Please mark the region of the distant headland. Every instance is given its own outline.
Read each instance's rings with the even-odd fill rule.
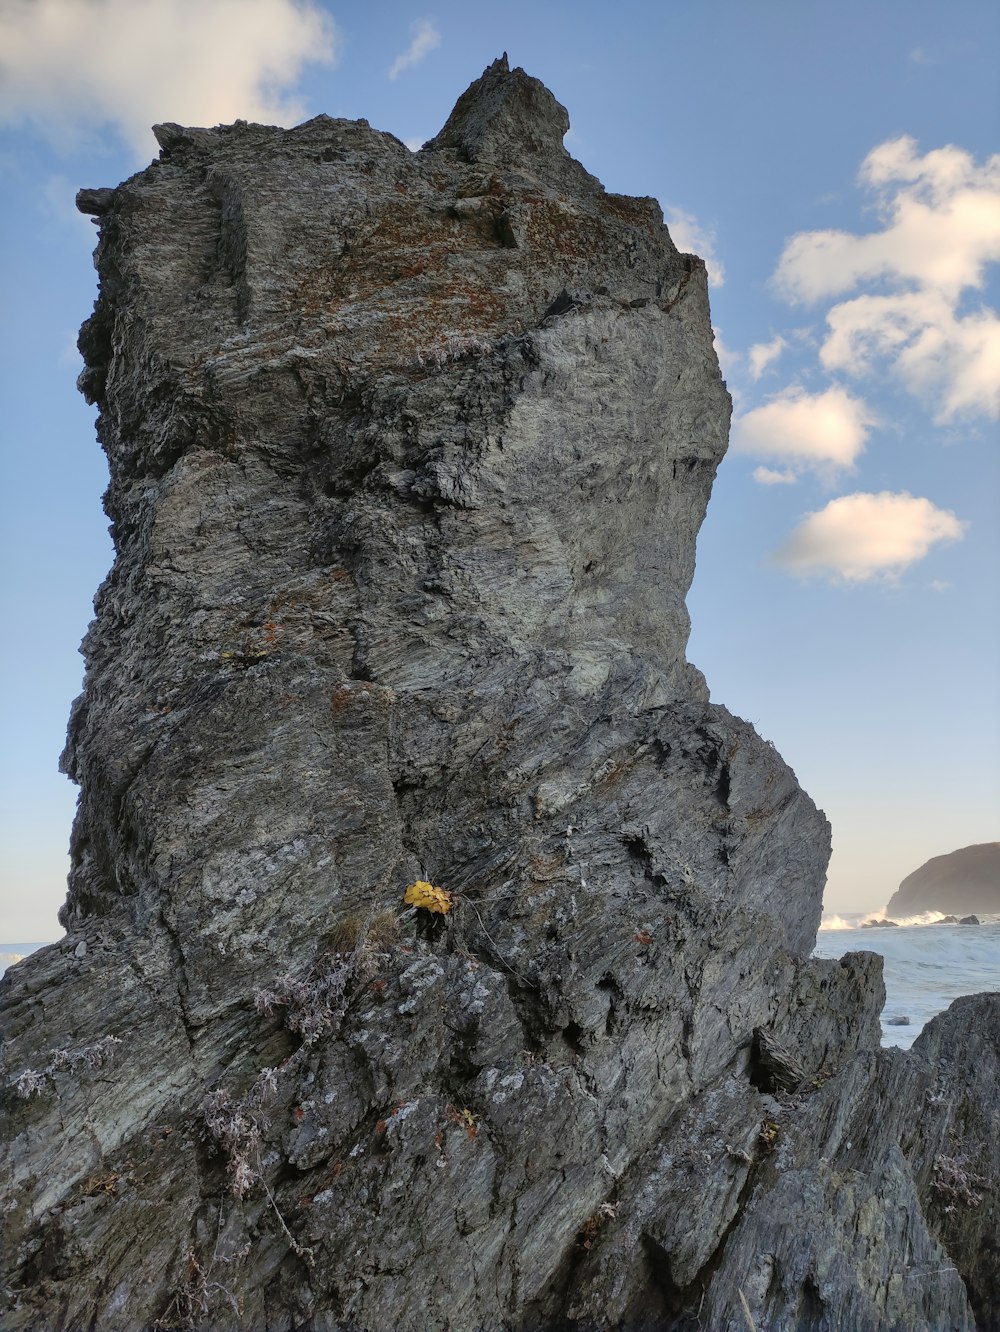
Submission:
[[[989,842],[970,846],[932,858],[904,879],[888,903],[885,914],[890,918],[911,916],[928,910],[955,913],[1000,914],[1000,842]]]

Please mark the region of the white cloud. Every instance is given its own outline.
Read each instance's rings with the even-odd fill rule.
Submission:
[[[812,301],[849,291],[864,281],[882,279],[937,288],[956,299],[964,288],[982,286],[985,264],[1000,259],[1000,153],[979,166],[965,150],[950,145],[918,157],[916,141],[907,136],[878,145],[864,160],[859,175],[860,183],[876,192],[883,229],[864,235],[832,230],[799,233],[787,243],[774,277],[779,288],[792,301]]]
[[[788,484],[794,484],[798,479],[796,473],[789,469],[776,470],[759,465],[752,473],[754,480],[761,484],[767,485]]]
[[[681,253],[695,253],[704,260],[710,281],[716,287],[723,285],[725,278],[724,267],[715,250],[716,237],[712,229],[704,227],[694,215],[682,209],[666,205],[664,209],[664,216],[672,239]]]
[[[934,394],[939,402],[935,420],[942,424],[959,416],[979,413],[994,419],[1000,418],[1000,317],[989,307],[960,317],[942,292],[925,289],[891,296],[864,295],[834,306],[827,315],[829,332],[819,355],[825,368],[859,375],[866,372],[879,355],[888,356],[909,391],[917,395]]]
[[[924,557],[936,542],[960,540],[967,526],[951,512],[936,507],[930,500],[905,493],[858,493],[836,498],[819,511],[809,514],[793,531],[786,542],[775,554],[776,561],[789,572],[803,576],[824,575],[836,581],[862,582],[878,576],[892,580],[912,564]]]
[[[810,394],[797,387],[788,388],[765,404],[737,418],[733,425],[732,442],[736,451],[784,464],[785,470],[797,475],[805,470],[812,470],[829,477],[843,470],[853,470],[856,458],[863,452],[870,427],[875,424],[875,418],[863,400],[852,397],[843,387],[835,386],[820,393]]]
[[[757,343],[752,345],[748,354],[749,372],[755,381],[759,379],[769,365],[776,361],[788,344],[780,334],[767,343]]]
[[[396,58],[388,72],[388,78],[394,82],[401,73],[423,60],[429,53],[440,45],[441,41],[440,33],[430,20],[422,20],[411,26],[413,36],[410,46]]]
[[[961,308],[965,294],[983,286],[987,265],[1000,259],[1000,154],[980,165],[965,151],[952,145],[920,155],[914,140],[906,136],[880,143],[863,161],[858,181],[874,194],[883,229],[861,236],[838,230],[801,233],[788,241],[775,274],[776,285],[793,301],[810,301],[842,295],[866,284],[878,283],[880,288],[834,304],[827,314],[828,334],[820,353],[824,367],[854,375],[867,374],[886,360],[912,394],[933,397],[938,424],[962,415],[1000,416],[1000,318],[991,307]]]
[[[210,126],[239,118],[290,125],[304,117],[303,104],[288,95],[306,61],[334,62],[337,30],[314,0],[109,0],[4,0],[0,7],[0,124],[31,124],[57,145],[71,145],[90,132],[112,126],[143,157],[156,147],[148,126],[161,120]]]

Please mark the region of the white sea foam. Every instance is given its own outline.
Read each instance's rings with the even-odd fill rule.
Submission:
[[[863,928],[863,921],[884,919],[884,911],[867,914],[857,913],[826,920],[817,939],[815,956],[837,958],[850,951],[865,950],[882,954],[887,997],[882,1016],[882,1044],[908,1048],[926,1023],[959,996],[987,991],[1000,991],[1000,917],[981,917],[981,925],[942,924],[942,913],[931,912],[900,921],[897,927]]]
[[[824,918],[819,927],[820,932],[843,930],[872,926],[891,920],[893,925],[901,927],[931,925],[939,922],[945,919],[945,913],[932,910],[906,917],[888,917],[887,909],[884,905],[876,911],[867,914],[855,913],[844,916],[833,914]]]

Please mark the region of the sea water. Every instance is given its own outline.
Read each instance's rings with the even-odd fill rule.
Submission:
[[[1000,917],[983,917],[980,925],[941,924],[941,913],[931,911],[897,926],[862,927],[862,920],[884,919],[884,912],[827,917],[820,926],[814,956],[837,959],[847,952],[865,950],[882,954],[887,997],[882,1016],[882,1044],[908,1048],[929,1019],[946,1008],[957,996],[988,991],[1000,991]],[[35,943],[0,944],[0,972],[43,945]],[[898,1026],[893,1020],[904,1018],[909,1022]]]
[[[942,912],[929,912],[894,926],[863,927],[862,921],[885,919],[883,912],[827,917],[820,927],[814,956],[837,959],[848,952],[863,950],[880,953],[884,960],[884,977],[887,997],[882,1016],[882,1044],[908,1048],[926,1023],[962,995],[1000,990],[1000,917],[980,915],[981,925],[942,924]],[[909,1023],[898,1025],[892,1021],[907,1018]]]
[[[45,943],[29,942],[31,943],[0,943],[0,975],[23,958],[45,946]]]

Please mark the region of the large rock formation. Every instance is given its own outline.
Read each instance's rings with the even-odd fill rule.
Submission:
[[[927,912],[1000,914],[1000,842],[973,845],[933,858],[903,879],[886,908],[888,916],[906,917]]]
[[[65,765],[82,787],[63,940],[12,969],[4,980],[5,1328],[376,1329],[580,1327],[971,1327],[967,1288],[992,1311],[996,1292],[979,1278],[983,1230],[924,1218],[936,1159],[967,1160],[967,1209],[984,1206],[971,1146],[948,1147],[942,1110],[959,1095],[932,1061],[879,1052],[880,960],[869,954],[811,962],[829,844],[828,826],[771,746],[717,705],[684,657],[695,538],[727,436],[729,402],[713,349],[703,264],[675,250],[654,201],[610,195],[562,149],[567,115],[540,84],[500,60],[463,96],[441,134],[417,154],[365,124],[318,118],[296,129],[160,127],[161,159],[115,190],[83,191],[80,205],[100,218],[100,300],[80,339],[112,478],[107,498],[118,554],[86,642],[87,684],[72,718]],[[404,889],[423,879],[453,895],[449,912],[403,906]],[[963,1063],[954,1084],[971,1101],[981,1092]]]

